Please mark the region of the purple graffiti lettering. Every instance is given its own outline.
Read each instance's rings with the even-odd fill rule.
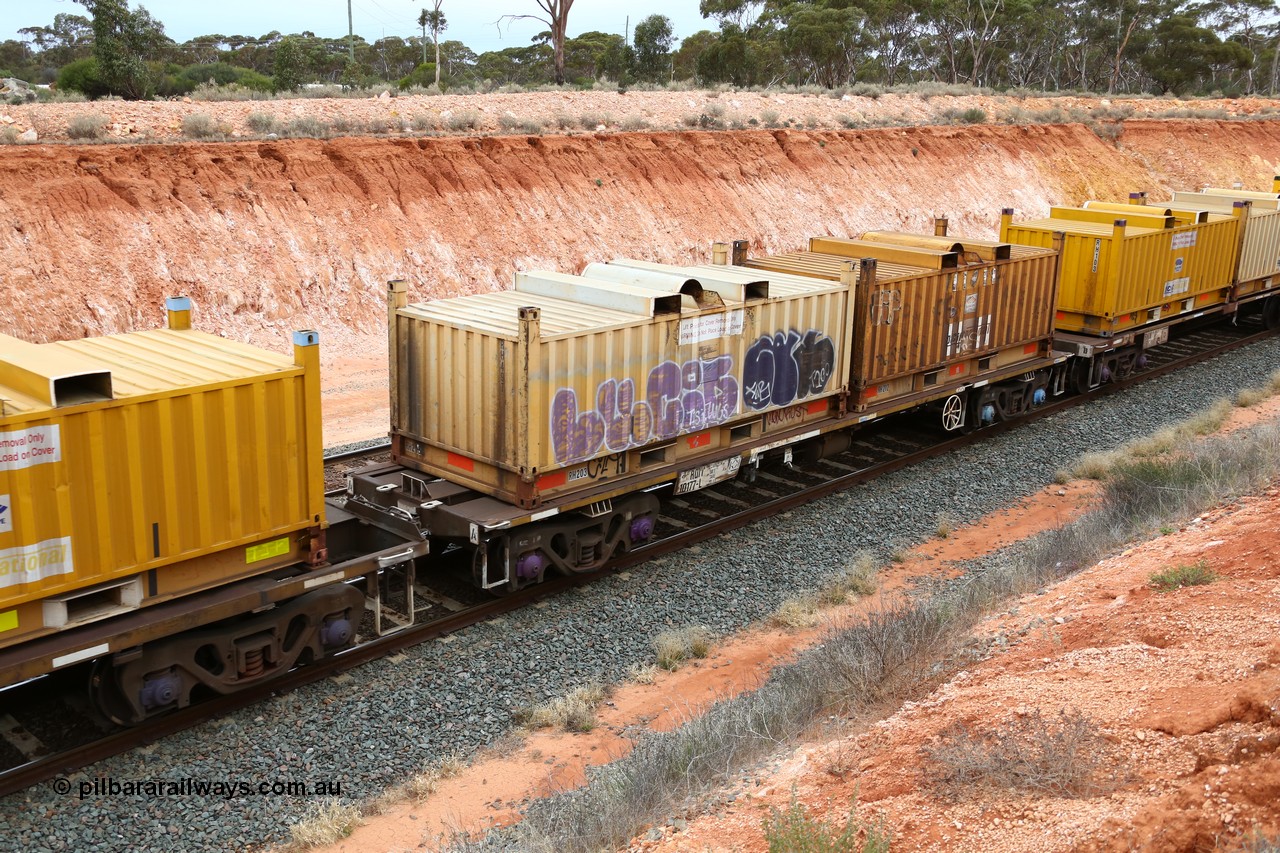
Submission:
[[[577,397],[572,389],[561,389],[554,396],[551,411],[552,444],[557,462],[562,464],[591,457],[599,450],[605,435],[604,419],[596,412],[588,412],[577,415]]]
[[[646,398],[655,420],[651,429],[654,439],[666,439],[678,435],[685,416],[679,399],[683,385],[683,376],[681,367],[674,362],[669,361],[661,364],[652,369],[648,376],[646,388]]]
[[[604,449],[615,453],[690,432],[695,432],[724,422],[738,412],[739,384],[732,372],[732,356],[718,356],[707,360],[691,360],[680,364],[673,361],[663,362],[650,370],[646,379],[644,399],[637,399],[636,384],[632,379],[607,379],[598,385],[595,397],[595,410],[579,414],[574,389],[560,389],[554,397],[551,412],[552,443],[557,463],[564,464],[590,458]]]
[[[616,452],[647,441],[652,420],[646,403],[635,401],[635,384],[630,378],[620,381],[610,379],[600,384],[597,393],[597,411],[603,419],[605,426],[605,446],[610,450]]]
[[[748,350],[743,368],[744,400],[751,409],[759,410],[772,406],[785,406],[798,399],[802,399],[821,392],[830,380],[834,368],[835,352],[833,342],[819,331],[810,330],[802,336],[793,330],[760,337]]]

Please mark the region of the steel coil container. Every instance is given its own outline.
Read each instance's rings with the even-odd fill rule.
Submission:
[[[1061,234],[1063,258],[1056,325],[1059,330],[1103,336],[1225,303],[1229,299],[1239,244],[1241,218],[1209,213],[1205,222],[1177,225],[1177,218],[1143,214],[1141,206],[1132,218],[1143,225],[1130,224],[1123,214],[1096,210],[1058,209],[1055,217],[1014,223],[1011,210],[1003,214],[1001,239],[1020,244],[1047,247]],[[1163,223],[1165,227],[1143,227]]]
[[[391,328],[393,454],[397,461],[525,507],[602,486],[621,477],[668,472],[698,457],[755,440],[771,429],[790,428],[832,414],[846,381],[841,355],[848,345],[848,288],[841,283],[767,276],[725,268],[693,269],[622,260],[589,266],[581,277],[545,272],[517,273],[514,290],[409,304],[402,284],[392,283]]]

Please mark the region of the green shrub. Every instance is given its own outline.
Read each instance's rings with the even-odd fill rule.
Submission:
[[[1148,580],[1148,586],[1160,592],[1168,592],[1185,587],[1210,584],[1219,578],[1217,574],[1210,569],[1206,561],[1202,560],[1194,564],[1181,564],[1157,573],[1153,573]]]
[[[793,790],[790,806],[784,811],[774,808],[762,822],[769,853],[886,853],[890,850],[891,834],[879,820],[864,824],[857,816],[856,807],[852,806],[843,827],[836,827],[827,821],[812,817],[797,799]]]
[[[304,116],[293,119],[285,129],[283,135],[298,138],[326,138],[328,134],[328,125],[314,117]]]
[[[480,128],[480,117],[475,111],[462,111],[449,116],[446,122],[448,129],[453,131],[474,130]]]
[[[225,135],[226,130],[218,125],[210,115],[202,113],[194,113],[184,117],[182,121],[182,129],[183,135],[191,138],[202,139]]]
[[[77,91],[92,99],[103,97],[109,94],[109,90],[103,82],[100,76],[96,59],[91,57],[72,62],[60,69],[56,79],[56,87],[62,91]]]
[[[264,134],[274,132],[277,126],[277,120],[275,116],[269,113],[259,112],[253,112],[248,115],[246,119],[246,124],[250,129],[256,133]]]

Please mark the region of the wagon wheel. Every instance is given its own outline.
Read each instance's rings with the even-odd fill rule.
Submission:
[[[962,428],[965,422],[965,403],[960,394],[953,394],[946,399],[943,404],[941,418],[943,427],[947,432],[952,432]]]
[[[1274,330],[1280,326],[1280,296],[1273,295],[1265,300],[1263,304],[1262,316],[1265,328],[1269,330]]]
[[[93,664],[89,680],[89,693],[91,702],[102,715],[118,725],[129,726],[137,722],[134,710],[124,695],[118,680],[118,673],[109,658],[98,658]]]

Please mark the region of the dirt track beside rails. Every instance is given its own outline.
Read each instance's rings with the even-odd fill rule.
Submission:
[[[1082,125],[992,125],[803,131],[654,132],[531,136],[356,138],[133,145],[0,146],[0,254],[10,310],[0,321],[0,331],[39,341],[159,325],[163,296],[181,292],[195,299],[197,327],[285,350],[291,329],[314,328],[322,333],[328,395],[327,444],[384,433],[384,282],[406,277],[414,299],[507,287],[513,270],[540,267],[575,272],[588,262],[620,255],[669,262],[706,261],[712,240],[748,237],[755,252],[793,249],[813,234],[850,234],[873,228],[924,228],[934,213],[949,215],[953,232],[994,236],[1001,206],[1044,215],[1050,205],[1144,189],[1154,196],[1208,182],[1265,189],[1280,166],[1280,121],[1129,120],[1115,145]]]

